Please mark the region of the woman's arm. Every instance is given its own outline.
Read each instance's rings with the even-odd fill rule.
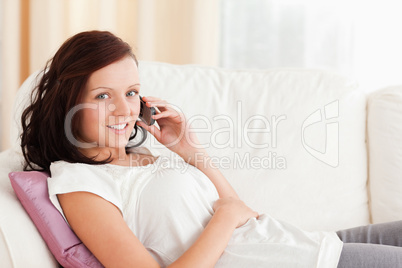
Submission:
[[[226,198],[222,199],[219,199],[214,205],[215,212],[212,218],[204,230],[194,244],[179,258],[169,267],[198,267],[202,268],[207,267],[214,267],[216,263],[219,259],[227,245],[235,229],[245,223],[249,218],[258,217],[257,213],[253,211],[240,200],[232,198]]]
[[[131,231],[126,224],[118,208],[111,203],[96,195],[86,192],[72,192],[74,193],[59,194],[58,197],[64,213],[71,227],[80,239],[105,267],[160,267],[135,235]],[[216,263],[223,252],[235,228],[245,223],[249,218],[258,216],[255,212],[249,209],[242,201],[231,198],[219,199],[214,206],[215,213],[206,227],[194,244],[180,257],[175,262],[171,264],[171,267],[213,267]]]
[[[188,163],[194,166],[204,173],[211,181],[214,185],[218,192],[220,198],[225,198],[230,197],[234,198],[239,199],[238,195],[230,184],[220,171],[218,167],[214,164],[210,157],[205,150],[201,150],[196,153],[195,152],[193,157],[186,158],[189,159]]]
[[[199,148],[199,140],[188,124],[184,114],[177,110],[172,108],[172,105],[165,101],[154,97],[142,97],[148,107],[156,107],[161,111],[152,117],[157,121],[160,128],[157,128],[155,125],[149,126],[139,121],[136,123],[148,131],[160,142],[179,155],[188,163],[194,166],[203,172],[211,181],[215,186],[218,192],[220,198],[224,198],[231,197],[237,199],[239,198],[235,191],[220,171],[214,164],[204,148]]]
[[[128,227],[123,218],[118,208],[109,202],[97,195],[86,192],[72,192],[74,193],[59,194],[58,199],[65,215],[71,227],[76,234],[85,245],[105,267],[159,267],[158,263],[155,261],[138,239]]]

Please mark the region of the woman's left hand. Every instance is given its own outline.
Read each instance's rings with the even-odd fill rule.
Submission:
[[[153,117],[159,125],[159,129],[155,124],[150,126],[141,121],[137,121],[137,125],[142,127],[148,131],[162,144],[182,157],[187,162],[191,162],[197,152],[205,152],[203,148],[200,148],[198,138],[188,125],[185,116],[178,108],[164,100],[154,97],[142,97],[148,107],[158,107],[156,114]]]

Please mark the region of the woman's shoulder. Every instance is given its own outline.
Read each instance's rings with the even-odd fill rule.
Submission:
[[[68,169],[86,169],[91,168],[92,165],[84,163],[74,162],[75,163],[62,160],[58,160],[51,163],[50,168],[51,172],[54,171],[56,171]]]
[[[68,162],[63,160],[60,160],[52,162],[51,163],[50,167],[56,168],[55,167],[59,168],[61,167],[72,166],[82,164],[80,163],[76,163]]]

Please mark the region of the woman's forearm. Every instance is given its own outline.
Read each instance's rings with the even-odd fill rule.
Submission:
[[[197,168],[205,174],[211,181],[214,185],[218,192],[220,198],[224,198],[228,197],[239,198],[237,194],[233,188],[227,180],[220,171],[218,167],[215,165],[206,151],[198,153],[193,157],[194,161],[188,162]]]
[[[179,154],[187,163],[192,165],[204,173],[211,181],[214,185],[218,192],[220,198],[224,198],[228,197],[239,198],[237,194],[233,188],[214,163],[206,151],[206,150],[202,149],[195,152],[188,152],[181,154]]]
[[[209,267],[214,267],[227,245],[233,233],[236,228],[237,224],[230,212],[223,210],[217,210],[202,233],[193,245],[179,258],[168,267],[198,267],[202,268]]]
[[[208,154],[205,148],[200,148],[200,144],[198,139],[194,132],[190,134],[181,140],[182,144],[174,149],[170,148],[172,150],[180,156],[189,164],[194,166],[205,174],[211,181],[214,185],[218,192],[220,198],[225,198],[230,197],[234,198],[239,199],[238,195],[233,188],[220,171],[218,167],[214,164],[211,158]],[[198,145],[197,148],[193,145]]]

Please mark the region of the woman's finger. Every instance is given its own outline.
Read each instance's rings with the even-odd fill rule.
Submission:
[[[147,102],[148,101],[164,101],[161,99],[156,97],[148,96],[146,97],[142,97],[143,100]]]
[[[153,107],[157,108],[156,107],[160,109],[162,108],[163,109],[167,109],[169,105],[169,103],[155,102],[148,102],[145,104],[149,107]]]
[[[161,112],[157,114],[153,115],[153,118],[156,120],[163,118],[169,117],[173,117],[175,118],[177,117],[182,118],[179,116],[181,115],[176,112],[176,111],[167,110],[162,112]]]
[[[162,99],[154,96],[142,96],[143,99]]]
[[[169,105],[171,104],[165,101],[147,101],[146,104],[149,107],[154,106],[152,107],[157,106],[164,106]]]
[[[167,102],[150,102],[148,106],[147,104],[148,107],[153,107],[157,108],[161,111],[166,111],[168,110],[177,111],[175,106],[174,106],[171,104]]]
[[[161,111],[170,110],[168,109],[174,110],[180,113],[181,112],[182,112],[180,108],[166,101],[159,98],[153,97],[143,97],[143,101],[144,100],[147,107],[154,107],[159,113],[158,109]]]

